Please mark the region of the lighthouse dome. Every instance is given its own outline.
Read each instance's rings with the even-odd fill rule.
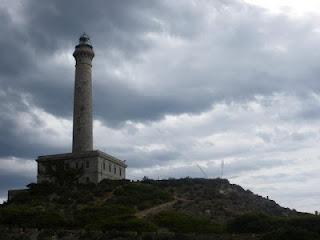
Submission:
[[[87,45],[91,46],[90,37],[85,33],[84,33],[80,36],[79,41],[79,45]]]

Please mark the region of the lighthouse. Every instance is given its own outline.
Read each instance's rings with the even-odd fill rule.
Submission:
[[[79,177],[72,179],[78,183],[98,183],[104,179],[113,179],[111,180],[125,179],[126,175],[126,162],[106,153],[93,148],[93,115],[92,68],[92,61],[95,55],[93,49],[89,36],[85,33],[81,35],[73,53],[75,60],[74,96],[73,119],[73,127],[72,152],[52,155],[39,156],[36,160],[38,166],[37,183],[48,182],[61,182],[61,177],[65,176],[67,181],[71,178],[70,176],[76,172],[79,172]]]
[[[74,98],[73,128],[73,142],[72,153],[78,153],[93,150],[93,132],[92,104],[92,60],[94,56],[94,52],[88,35],[84,33],[79,39],[79,44],[75,48],[73,55],[76,61],[75,70]]]

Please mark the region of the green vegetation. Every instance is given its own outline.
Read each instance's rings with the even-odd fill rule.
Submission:
[[[156,215],[153,220],[158,226],[166,228],[173,232],[182,233],[223,233],[223,226],[212,222],[206,218],[198,217],[179,212],[173,211],[165,211],[167,212],[162,212]]]
[[[227,228],[229,232],[238,233],[264,233],[272,231],[277,225],[281,218],[277,218],[268,216],[263,214],[247,214],[237,217],[232,220],[227,224]]]
[[[63,216],[55,211],[50,209],[42,210],[43,209],[32,208],[24,206],[11,206],[9,207],[0,209],[0,220],[1,224],[8,225],[13,225],[27,227],[50,228],[55,228],[60,226],[64,226],[65,220]]]
[[[151,232],[156,230],[154,225],[142,219],[139,219],[133,215],[136,212],[134,208],[125,206],[120,204],[107,204],[102,206],[86,207],[83,208],[74,212],[75,221],[74,222],[74,226],[77,228],[84,228],[88,230],[101,230],[106,231],[115,230],[122,231]]]
[[[111,201],[120,204],[124,204],[128,206],[135,206],[139,210],[141,210],[173,200],[173,198],[171,194],[165,191],[161,190],[158,186],[154,186],[149,184],[137,183],[131,183],[133,184],[124,185],[118,188],[114,192],[114,196]]]
[[[53,235],[62,230],[74,231],[84,229],[86,233],[97,232],[116,232],[126,233],[133,232],[137,234],[148,233],[162,234],[167,233],[186,234],[180,239],[195,239],[187,237],[191,234],[213,236],[240,236],[232,239],[254,239],[269,240],[320,239],[320,217],[300,213],[282,208],[272,201],[263,198],[221,179],[212,180],[187,178],[157,181],[148,179],[138,182],[133,182],[126,180],[104,180],[99,185],[89,184],[28,184],[28,190],[18,195],[8,203],[0,205],[0,227],[22,227],[44,229],[49,230],[41,232],[42,236]],[[146,239],[158,239],[153,237],[148,238],[146,234]]]
[[[228,232],[235,233],[248,233],[265,234],[261,240],[302,240],[306,239],[315,240],[320,239],[320,217],[318,216],[287,217],[279,217],[269,216],[261,214],[245,214],[234,219],[227,224],[227,228]]]
[[[97,185],[91,184],[65,185],[45,183],[43,184],[28,184],[29,191],[16,196],[10,203],[0,207],[0,225],[9,225],[39,228],[61,228],[76,229],[99,230],[107,231],[110,230],[127,231],[146,232],[153,232],[158,229],[153,223],[146,220],[137,218],[134,214],[138,211],[158,205],[173,200],[173,195],[164,190],[162,190],[157,186],[152,186],[148,184],[123,180],[116,181],[106,180]]]
[[[265,234],[261,239],[262,240],[318,240],[320,239],[320,235],[314,232],[309,231],[305,229],[290,227],[287,226],[287,227],[280,228],[275,231],[273,231],[270,233]]]

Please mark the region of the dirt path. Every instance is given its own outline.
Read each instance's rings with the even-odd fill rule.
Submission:
[[[151,208],[146,209],[136,213],[135,215],[139,218],[143,218],[149,215],[153,215],[158,213],[170,207],[176,203],[177,201],[177,199],[175,199],[175,200],[161,204]]]
[[[136,213],[135,215],[139,218],[143,218],[149,215],[154,215],[173,206],[177,201],[191,201],[186,199],[175,197],[174,196],[174,200],[169,202],[164,203],[153,207],[151,208],[146,209]]]

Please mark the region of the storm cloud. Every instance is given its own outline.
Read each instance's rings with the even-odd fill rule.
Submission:
[[[96,56],[93,61],[94,105],[94,139],[95,147],[128,161],[128,177],[136,179],[146,176],[157,178],[203,176],[198,166],[202,167],[209,177],[218,177],[221,173],[221,161],[225,163],[224,177],[260,194],[267,195],[286,206],[312,212],[319,208],[320,193],[313,190],[320,179],[315,172],[320,170],[318,145],[320,138],[320,69],[320,43],[320,12],[305,12],[296,17],[289,8],[280,8],[274,12],[262,5],[254,5],[242,0],[158,1],[143,0],[133,1],[72,0],[14,1],[4,0],[0,5],[0,23],[2,56],[0,60],[0,163],[0,198],[4,198],[7,188],[20,187],[35,180],[35,158],[39,155],[67,152],[71,149],[72,125],[72,107],[74,76],[74,61],[72,54],[81,32],[90,34]],[[300,182],[308,183],[307,187]]]

